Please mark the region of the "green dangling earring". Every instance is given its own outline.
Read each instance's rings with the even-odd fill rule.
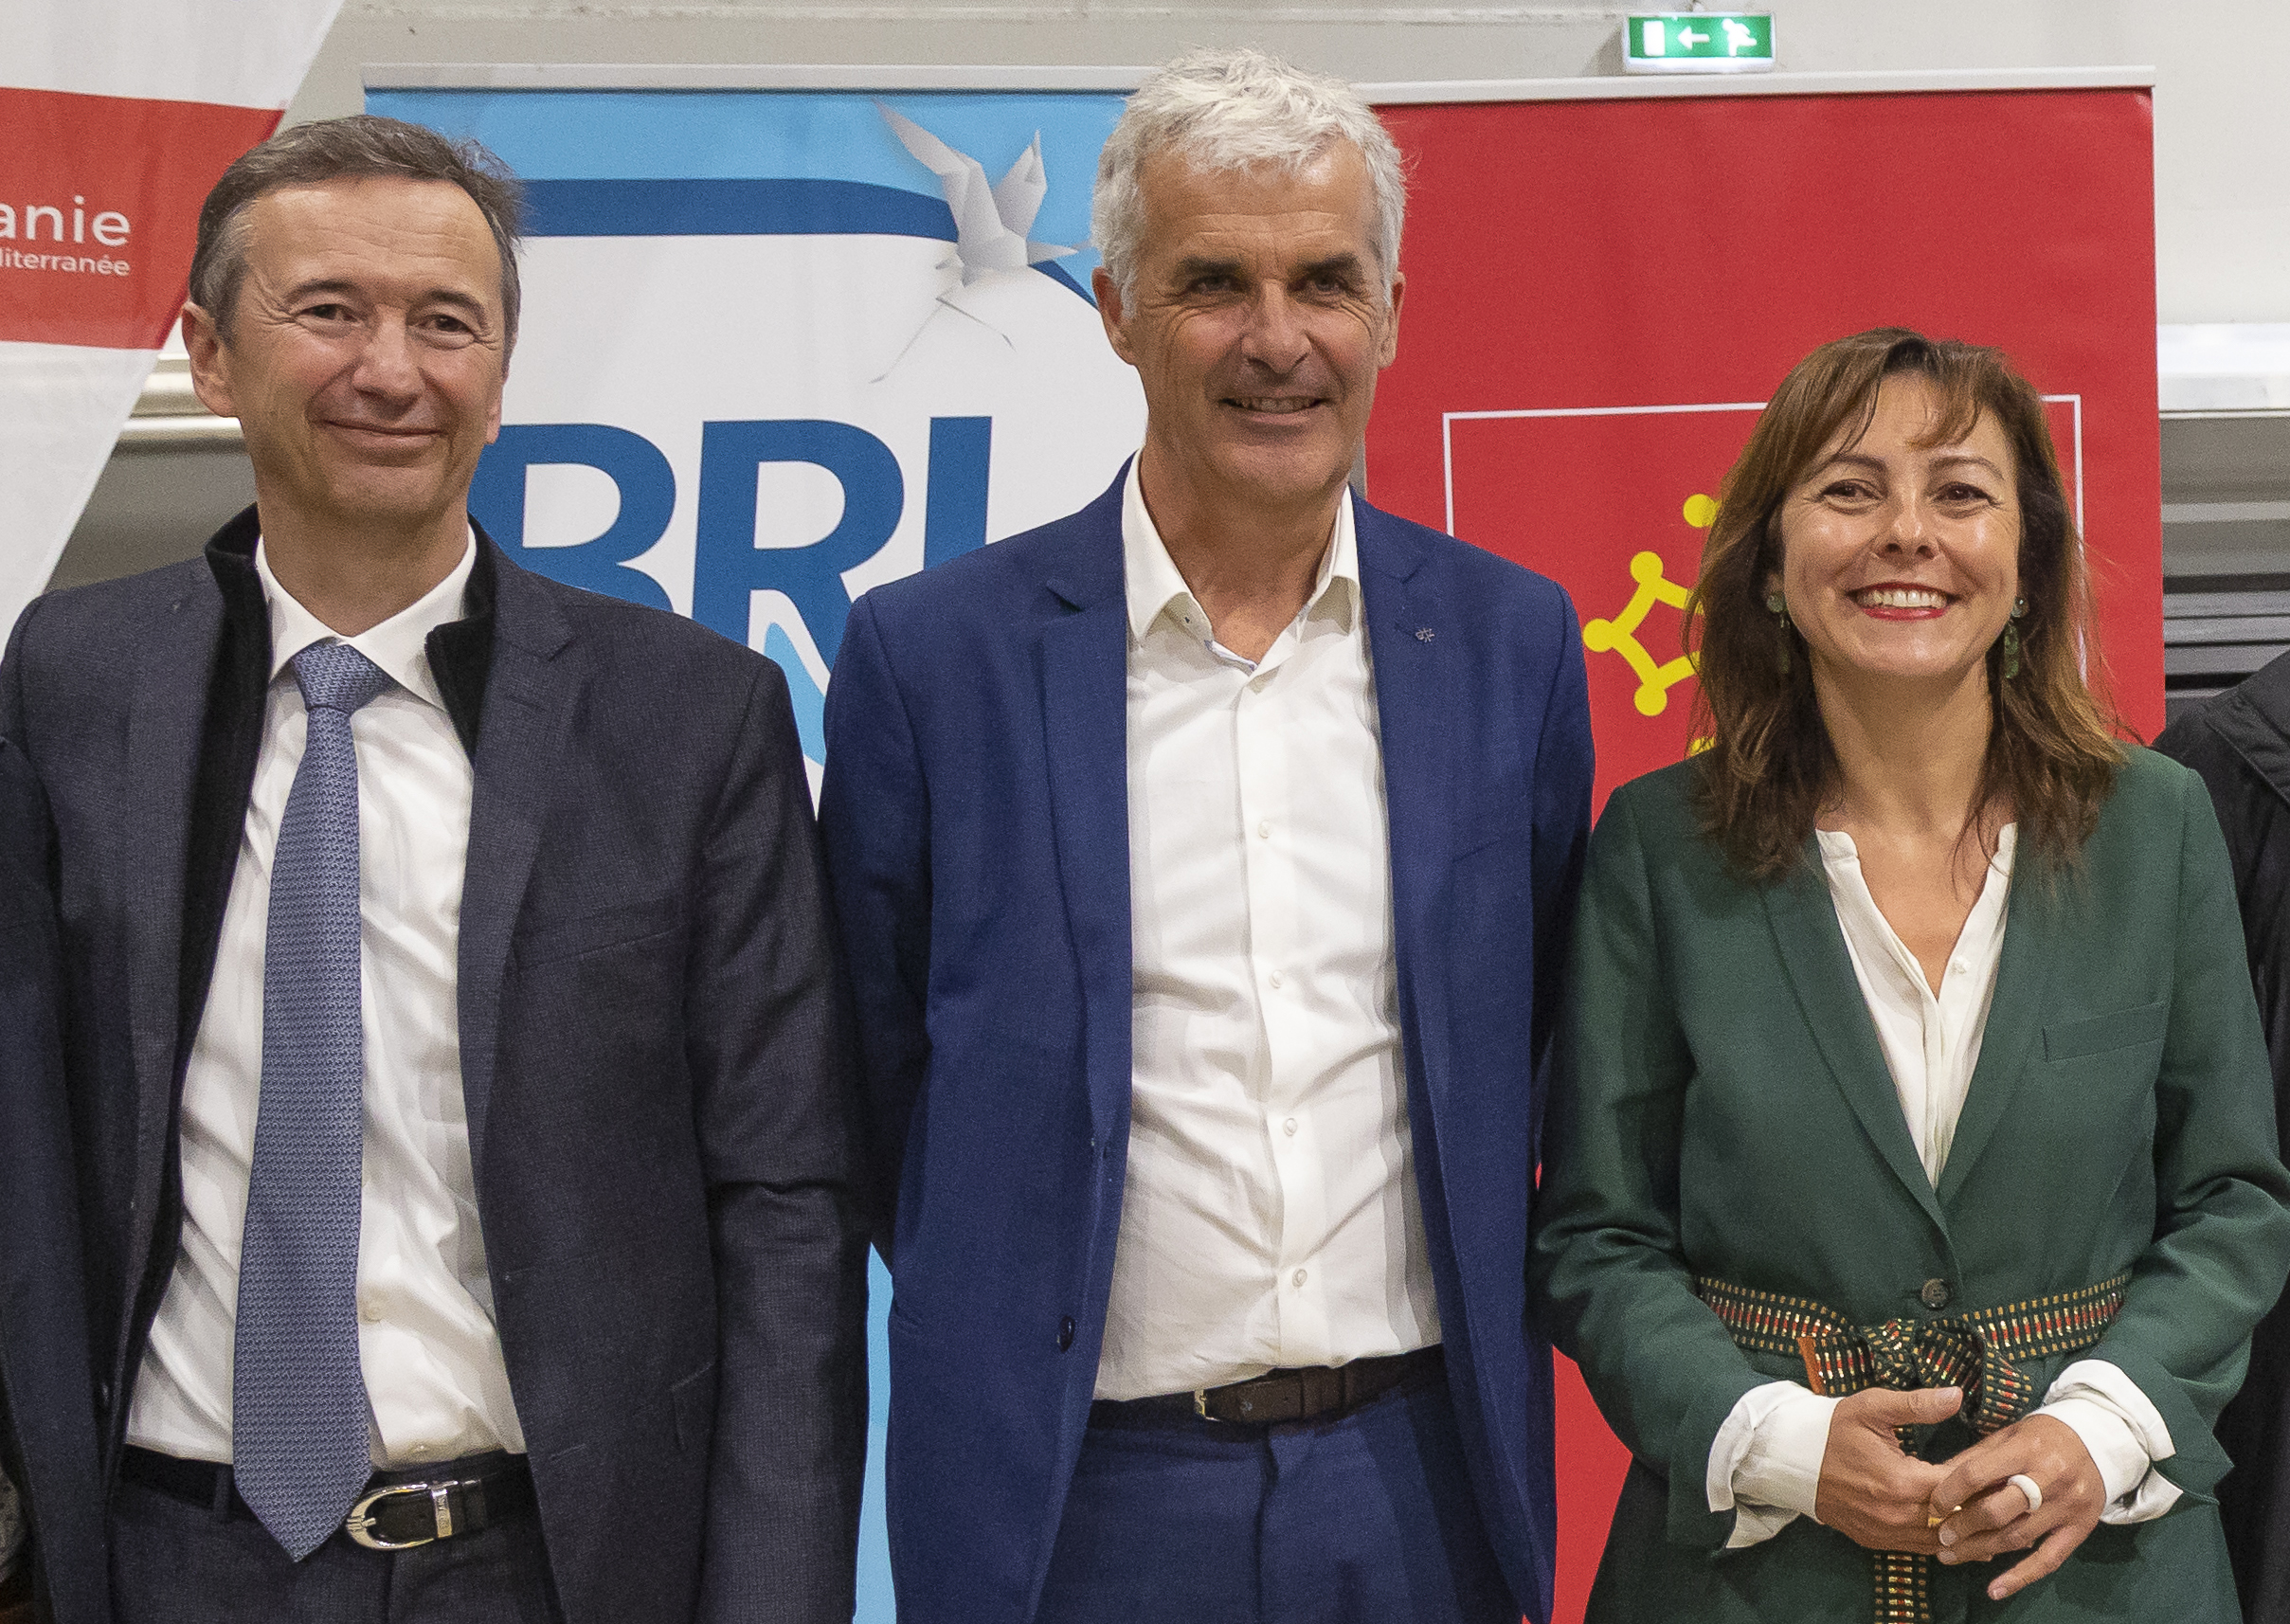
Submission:
[[[1780,675],[1787,676],[1791,669],[1790,647],[1790,623],[1785,596],[1777,590],[1767,595],[1765,605],[1776,617],[1779,635],[1776,670]]]
[[[2021,668],[2020,649],[2021,642],[2017,623],[2027,612],[2028,605],[2025,597],[2018,597],[2015,601],[2001,640],[2003,655],[2002,678],[2008,682],[2016,677]]]

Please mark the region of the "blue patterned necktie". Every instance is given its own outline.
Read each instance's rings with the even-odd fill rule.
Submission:
[[[347,643],[305,648],[292,662],[307,708],[307,740],[279,824],[271,878],[264,969],[261,1088],[239,1281],[233,1380],[234,1475],[241,1496],[297,1561],[336,1531],[370,1474],[367,1396],[361,1369],[356,1304],[363,1139],[363,1051],[360,949],[358,781],[351,720],[390,679]]]

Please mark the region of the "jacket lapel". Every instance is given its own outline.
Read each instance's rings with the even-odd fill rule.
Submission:
[[[1411,1034],[1435,1126],[1448,1077],[1441,1037],[1447,1030],[1445,976],[1416,974],[1418,966],[1436,955],[1435,911],[1447,880],[1454,833],[1449,825],[1450,721],[1460,699],[1452,669],[1459,656],[1456,638],[1439,642],[1440,607],[1428,581],[1418,578],[1422,546],[1388,516],[1355,500],[1355,527],[1384,779],[1397,981],[1403,1031]]]
[[[1918,1154],[1845,943],[1824,875],[1817,845],[1809,839],[1804,857],[1786,879],[1765,888],[1764,898],[1775,938],[1805,1020],[1836,1084],[1888,1166],[1932,1219],[1945,1233],[1943,1211]]]
[[[532,577],[495,551],[491,560],[496,574],[493,662],[486,680],[477,748],[458,954],[458,1001],[461,1070],[473,1175],[482,1190],[486,1122],[496,1057],[501,991],[511,938],[524,899],[554,782],[553,767],[582,684],[567,649],[571,628]]]
[[[2031,1051],[2039,1037],[2052,966],[2060,957],[2060,891],[2031,856],[2016,863],[1995,988],[1982,1037],[1980,1052],[1938,1191],[1943,1206],[1949,1205],[1994,1135],[2028,1070]]]
[[[1112,1134],[1127,1113],[1130,1064],[1132,942],[1129,900],[1127,729],[1127,621],[1120,524],[1127,468],[1109,492],[1074,517],[1077,533],[1047,584],[1060,604],[1041,635],[1041,698],[1054,839],[1068,923],[1082,972],[1087,1072],[1093,1128],[1101,1140]]]
[[[224,622],[221,595],[201,580],[146,627],[128,713],[128,767],[132,794],[125,811],[119,858],[130,871],[120,889],[128,898],[130,1029],[137,1093],[137,1188],[156,1211],[160,1174],[169,1154],[168,1135],[179,1031],[187,857],[208,680]]]

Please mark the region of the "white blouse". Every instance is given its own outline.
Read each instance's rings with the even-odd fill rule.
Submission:
[[[1873,899],[1849,834],[1816,830],[1827,879],[1846,945],[1923,1169],[1937,1188],[1979,1055],[2001,961],[2017,828],[2005,826],[1981,892],[1960,931],[1937,992]],[[1795,1381],[1778,1380],[1755,1388],[1740,1399],[1714,1439],[1704,1483],[1709,1508],[1737,1513],[1729,1546],[1747,1546],[1770,1538],[1798,1515],[1812,1515],[1830,1418],[1839,1399],[1813,1394]],[[2119,1367],[2101,1359],[2082,1359],[2065,1366],[2035,1413],[2051,1416],[2074,1429],[2100,1470],[2109,1503],[2101,1520],[2122,1525],[2149,1520],[2171,1508],[2181,1490],[2152,1468],[2175,1451],[2159,1412]]]

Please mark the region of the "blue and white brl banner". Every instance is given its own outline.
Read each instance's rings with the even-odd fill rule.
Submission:
[[[770,656],[786,671],[816,786],[823,747],[820,707],[851,600],[869,587],[1072,512],[1098,494],[1143,436],[1144,404],[1134,372],[1110,352],[1090,293],[1090,195],[1099,151],[1123,104],[1119,89],[533,88],[490,84],[388,86],[370,69],[368,108],[482,140],[529,184],[521,332],[507,383],[502,434],[479,465],[471,506],[490,533],[523,564],[567,583],[673,608]]]

